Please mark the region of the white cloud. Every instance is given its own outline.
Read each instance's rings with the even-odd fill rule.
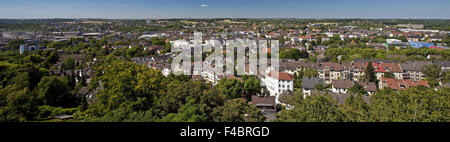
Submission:
[[[201,7],[206,7],[209,6],[205,4],[201,4]]]

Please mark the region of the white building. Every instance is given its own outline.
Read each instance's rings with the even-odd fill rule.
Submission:
[[[331,91],[335,93],[341,93],[339,94],[345,93],[343,94],[348,93],[348,89],[352,87],[353,85],[354,87],[354,82],[350,80],[336,80],[332,82],[332,89]]]
[[[216,85],[218,82],[219,81],[218,78],[214,72],[206,70],[204,70],[201,75],[203,79],[207,81],[208,82],[213,83],[211,84]]]
[[[386,42],[389,44],[402,44],[403,42],[401,40],[395,39],[386,39]]]
[[[270,94],[270,96],[275,96],[276,98],[276,103],[279,104],[280,102],[278,100],[280,94],[284,91],[288,90],[293,91],[293,79],[292,75],[275,71],[270,71],[266,76],[265,78],[262,78],[263,85],[265,85]]]
[[[180,40],[170,41],[170,42],[172,46],[172,51],[182,51],[184,49],[190,48],[190,43],[187,41],[183,39],[184,40]]]

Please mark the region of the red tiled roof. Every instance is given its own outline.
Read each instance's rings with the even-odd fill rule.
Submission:
[[[406,84],[410,87],[412,87],[421,86],[421,85],[426,87],[430,87],[427,81],[419,81],[409,80],[405,80]]]
[[[387,84],[388,87],[397,90],[404,90],[411,87],[421,86],[421,85],[426,87],[430,87],[428,83],[425,81],[417,81],[409,80],[399,79],[385,78],[381,78],[380,81]]]
[[[374,72],[385,72],[384,67],[380,65],[377,63],[372,63],[372,67],[374,68]]]
[[[357,71],[362,72],[365,70],[368,65],[367,63],[363,62],[354,62],[356,63],[352,63],[352,67],[353,71]]]
[[[292,75],[285,73],[274,71],[272,71],[268,73],[268,77],[269,76],[273,78],[275,78],[279,80],[286,80],[290,81],[293,80],[292,77],[293,79]],[[278,76],[275,75],[278,74]]]
[[[388,72],[403,72],[399,64],[393,63],[372,63],[373,68],[376,69],[373,71],[378,72],[387,72],[388,69]]]

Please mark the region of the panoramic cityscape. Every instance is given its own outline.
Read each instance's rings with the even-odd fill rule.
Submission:
[[[450,122],[450,1],[433,0],[427,1],[406,0],[373,2],[352,0],[334,1],[321,0],[315,1],[294,1],[290,0],[272,1],[238,0],[220,1],[216,0],[122,1],[77,1],[67,0],[57,1],[5,0],[0,3],[0,122]]]

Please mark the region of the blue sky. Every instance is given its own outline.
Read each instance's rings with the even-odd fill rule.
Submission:
[[[219,17],[226,18],[441,18],[450,19],[450,0],[0,0],[0,18],[18,18],[22,19],[35,18],[111,18],[124,19],[163,18],[215,18]]]

